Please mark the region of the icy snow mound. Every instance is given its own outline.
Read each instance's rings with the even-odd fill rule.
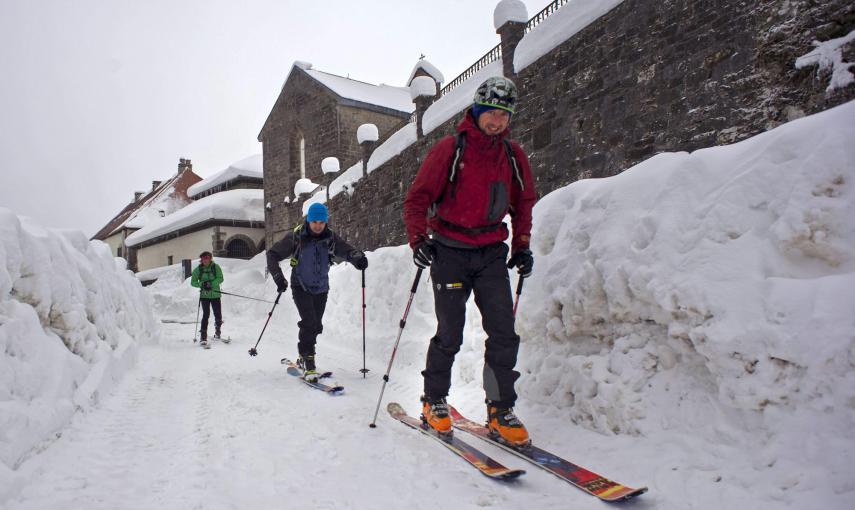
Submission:
[[[737,144],[685,153],[660,154],[612,178],[578,182],[545,196],[535,207],[533,241],[535,272],[524,295],[518,329],[523,339],[521,387],[527,398],[565,408],[573,420],[600,431],[636,433],[671,426],[706,428],[716,411],[744,413],[774,431],[784,415],[823,416],[823,432],[832,437],[855,426],[855,192],[855,102],[780,127]]]
[[[137,342],[154,342],[159,328],[151,312],[150,300],[133,274],[124,268],[124,261],[113,258],[107,245],[99,241],[90,242],[82,232],[47,230],[25,218],[19,218],[7,209],[0,208],[0,464],[0,471],[18,466],[33,448],[62,429],[77,411],[87,409],[97,401],[100,393],[108,390],[134,361]]]

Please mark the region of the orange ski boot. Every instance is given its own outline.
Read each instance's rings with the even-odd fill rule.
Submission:
[[[430,399],[422,396],[423,407],[421,420],[440,434],[450,434],[452,431],[452,423],[445,398],[437,399]]]
[[[488,421],[487,425],[492,436],[498,440],[514,447],[524,447],[530,445],[531,441],[528,433],[525,427],[522,423],[515,415],[512,408],[499,408],[488,404]]]

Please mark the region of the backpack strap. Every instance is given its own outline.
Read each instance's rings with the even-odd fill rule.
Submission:
[[[450,196],[454,199],[456,192],[457,177],[459,173],[466,144],[466,132],[460,132],[456,136],[455,148],[449,170],[448,181],[450,184]],[[525,190],[524,180],[511,142],[506,139],[502,140],[506,153],[507,157],[512,167],[514,178],[522,190]],[[429,216],[434,216],[439,205],[445,197],[445,189],[439,197],[431,206],[429,210]]]
[[[502,140],[506,150],[507,157],[510,162],[511,163],[515,179],[516,179],[520,186],[521,190],[525,190],[524,182],[521,171],[518,164],[514,150],[510,141],[506,139]]]
[[[456,139],[455,149],[449,172],[448,180],[451,184],[451,197],[454,198],[456,191],[456,178],[459,171],[462,158],[466,143],[466,139],[465,132],[461,132],[457,134]]]
[[[299,255],[301,248],[302,244],[301,239],[301,235],[303,224],[302,222],[293,229],[292,234],[295,247],[294,252],[291,257],[290,262],[291,267],[293,268],[297,266],[299,261]]]

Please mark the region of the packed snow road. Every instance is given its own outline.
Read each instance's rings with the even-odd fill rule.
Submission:
[[[359,372],[362,353],[338,351],[326,344],[324,369],[334,371],[334,380],[346,387],[345,395],[332,397],[311,389],[285,373],[278,360],[295,348],[263,338],[257,358],[247,356],[254,339],[236,339],[228,345],[216,341],[207,352],[188,340],[188,325],[165,324],[161,345],[141,347],[138,364],[98,408],[77,418],[50,447],[24,464],[20,474],[29,482],[8,502],[8,509],[108,509],[387,508],[435,508],[438,503],[456,508],[518,508],[534,504],[563,506],[573,501],[599,506],[592,498],[497,449],[480,445],[477,439],[465,438],[507,465],[528,470],[523,480],[499,482],[486,478],[440,446],[389,418],[382,407],[377,429],[368,428],[379,393],[383,369],[378,362],[365,380]],[[418,389],[418,372],[398,370],[387,387],[387,397]],[[412,415],[418,411],[416,402],[401,402]]]

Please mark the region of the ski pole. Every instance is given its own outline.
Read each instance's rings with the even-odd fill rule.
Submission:
[[[366,314],[365,291],[365,271],[363,268],[362,273],[362,330],[363,336],[362,340],[363,354],[363,368],[360,370],[363,374],[363,378],[365,378],[368,371],[370,370],[366,368]]]
[[[227,292],[220,290],[219,292],[220,294],[232,296],[246,299],[258,301],[268,303],[274,303],[271,301],[262,299],[235,294]]]
[[[369,425],[370,428],[376,428],[376,421],[385,387],[389,379],[389,375],[401,336],[406,323],[406,319],[407,317],[418,286],[419,281],[422,274],[423,268],[419,267],[412,285],[411,292],[402,318],[399,325],[399,330],[385,375],[383,377],[383,383],[375,412],[373,421]]]
[[[193,343],[196,343],[197,341],[198,326],[199,314],[201,306],[201,290],[200,288],[199,298],[197,308],[197,312],[196,321],[194,327],[194,334]]]
[[[255,346],[248,351],[250,356],[257,356],[257,346],[260,342],[260,341],[269,322],[273,312],[278,304],[280,297],[281,299],[282,292],[279,292],[275,301],[268,315],[268,317],[263,328],[255,345]]]
[[[518,280],[518,284],[516,290],[516,296],[514,301],[513,310],[514,317],[516,314],[523,285],[524,277],[520,276]]]

